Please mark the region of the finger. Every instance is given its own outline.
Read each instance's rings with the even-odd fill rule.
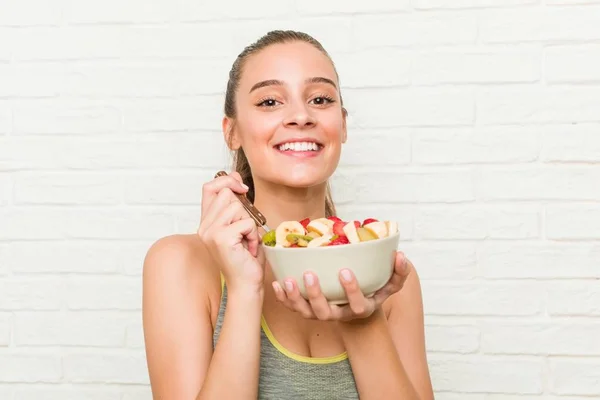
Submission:
[[[320,287],[317,275],[309,271],[304,274],[304,282],[306,289],[308,300],[314,314],[319,320],[330,320],[332,316],[330,306],[327,300],[323,294]]]
[[[290,306],[293,310],[298,312],[305,318],[316,318],[308,302],[301,295],[296,283],[293,279],[286,279],[284,283],[286,295],[289,301]]]
[[[395,261],[394,270],[392,276],[386,285],[375,293],[373,297],[377,305],[381,304],[391,295],[401,290],[411,270],[410,263],[404,254],[398,251]]]
[[[232,202],[225,206],[223,210],[219,213],[215,213],[216,215],[210,227],[217,228],[228,226],[232,223],[240,220],[246,218],[251,218],[250,216],[241,203],[236,198]]]
[[[342,269],[339,275],[340,281],[348,299],[348,306],[356,316],[361,316],[370,312],[370,306],[369,301],[365,298],[353,273],[348,269]]]
[[[202,205],[201,209],[203,216],[209,207],[222,189],[227,188],[237,193],[245,193],[248,191],[248,187],[243,184],[236,177],[228,176],[222,176],[205,183],[202,188]]]
[[[208,208],[202,218],[201,225],[205,230],[207,229],[215,223],[215,220],[219,219],[222,215],[225,209],[232,203],[237,202],[241,204],[237,199],[233,193],[229,188],[223,188],[219,193]]]
[[[231,247],[241,243],[245,239],[248,244],[248,251],[256,258],[258,243],[258,234],[255,222],[251,218],[246,218],[235,222],[228,226],[219,230],[215,236],[215,240],[221,245],[225,247]]]
[[[273,287],[276,299],[280,302],[286,304],[288,301],[287,297],[285,292],[279,283],[280,282],[275,281],[273,282],[272,283],[272,287]]]

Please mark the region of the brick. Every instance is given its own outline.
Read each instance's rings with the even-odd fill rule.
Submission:
[[[470,357],[464,356],[460,358],[437,355],[429,359],[432,381],[436,383],[436,390],[445,391],[475,393],[479,392],[494,393],[542,394],[543,389],[543,374],[544,368],[542,360],[496,357]]]
[[[480,16],[479,31],[481,41],[485,43],[507,43],[541,41],[566,41],[591,40],[600,38],[600,32],[597,28],[597,22],[600,17],[600,7],[585,6],[587,7],[572,7],[566,8],[560,7],[535,7],[520,9],[495,10]]]
[[[75,26],[60,26],[62,27],[17,29],[12,32],[15,41],[20,46],[14,46],[12,53],[15,61],[63,61],[115,59],[121,55],[122,29],[115,27]]]
[[[89,205],[112,205],[119,204],[122,199],[122,182],[118,175],[104,175],[81,173],[42,173],[40,174],[22,174],[16,175],[14,186],[14,203],[18,205],[34,204]]]
[[[125,392],[123,396],[122,400],[145,400],[152,397],[151,388],[148,386],[144,387],[136,388],[124,388]]]
[[[347,221],[356,220],[363,221],[367,218],[374,218],[380,220],[393,220],[397,222],[399,227],[401,241],[410,240],[414,237],[413,232],[413,209],[404,205],[380,205],[372,206],[368,204],[361,205],[351,204],[342,204],[338,206],[334,195],[333,199],[336,204],[337,215],[341,218]]]
[[[36,97],[54,97],[59,95],[64,87],[67,76],[60,66],[48,65],[42,66],[37,64],[33,65],[4,65],[0,64],[0,98],[13,97],[25,98]]]
[[[349,89],[345,91],[347,107],[355,123],[362,128],[414,126],[456,125],[472,124],[474,120],[474,100],[472,94],[466,91],[457,91],[453,89],[425,88],[415,88],[413,89],[379,89],[376,94],[374,90]],[[376,97],[378,101],[371,101]]]
[[[4,387],[0,386],[0,398],[4,399],[9,400],[13,399],[13,397],[14,387],[10,387],[13,385],[11,384],[6,384],[11,386]]]
[[[11,201],[13,189],[13,184],[10,175],[6,174],[0,174],[0,206],[4,206],[8,205]]]
[[[66,222],[67,226],[67,235],[72,238],[87,239],[151,239],[161,237],[168,234],[172,231],[174,223],[172,216],[161,211],[124,210],[118,211],[114,211],[106,209],[98,209],[96,210],[80,210],[70,213]]]
[[[600,257],[600,245],[566,243],[537,243],[527,244],[523,243],[511,244],[498,243],[485,245],[479,250],[479,263],[484,276],[490,278],[600,278],[600,273],[598,261]]]
[[[355,28],[354,33],[355,45],[359,48],[413,46],[430,46],[450,44],[472,44],[476,42],[477,36],[477,17],[476,13],[454,12],[435,12],[431,13],[423,13],[384,15],[377,15],[355,16]]]
[[[291,20],[287,26],[293,29],[309,33],[312,36],[317,39],[332,57],[335,63],[338,58],[338,54],[347,52],[354,51],[356,47],[356,42],[355,38],[356,26],[355,21],[346,17],[336,17],[324,16],[322,17],[314,17]],[[275,28],[278,29],[282,26],[280,22],[275,20]],[[263,29],[261,34],[267,31]],[[261,27],[264,22],[261,21]]]
[[[588,281],[576,281],[554,282],[548,286],[547,305],[549,315],[566,316],[600,317],[600,289],[596,280]]]
[[[70,105],[50,105],[42,103],[37,105],[36,103],[22,107],[16,107],[14,111],[14,132],[18,134],[78,134],[115,133],[120,130],[121,122],[121,116],[118,110],[110,107],[78,107]],[[57,103],[53,99],[51,103]]]
[[[158,62],[131,62],[122,64],[118,66],[97,64],[72,67],[64,85],[64,93],[68,95],[95,98],[114,97],[118,98],[157,97],[173,97],[197,95],[210,95],[221,94],[226,87],[231,61],[223,59],[212,59],[201,61],[192,61],[183,63],[165,60]]]
[[[504,51],[490,50],[460,49],[454,49],[439,51],[420,52],[415,55],[412,67],[411,81],[416,84],[463,83],[501,83],[532,82],[539,81],[541,73],[541,51],[537,48],[527,48],[523,50],[508,49]]]
[[[39,388],[40,384],[34,387],[17,388],[15,392],[15,399],[24,400],[36,400],[42,398],[46,400],[79,400],[83,399],[90,400],[121,400],[121,388],[88,387],[90,385],[80,386],[75,385],[71,386],[48,385]]]
[[[597,340],[600,324],[575,321],[563,322],[545,322],[538,321],[525,323],[492,322],[481,324],[482,331],[481,348],[484,353],[504,354],[561,355],[581,355],[585,356],[600,355],[600,341]]]
[[[475,278],[477,269],[477,262],[474,244],[452,243],[436,243],[434,244],[422,242],[408,242],[400,244],[400,250],[404,252],[414,265],[421,279],[470,279]]]
[[[7,263],[13,274],[58,273],[97,274],[105,274],[119,271],[132,261],[130,255],[141,251],[139,246],[121,242],[116,243],[106,242],[92,242],[82,241],[62,242],[52,241],[46,242],[42,241],[34,242],[28,241],[24,242],[11,242],[7,259]],[[144,256],[140,254],[140,260]],[[35,247],[35,251],[30,250]]]
[[[334,60],[340,79],[341,89],[350,88],[377,87],[407,86],[410,82],[411,74],[411,54],[402,49],[386,48],[376,48],[372,49],[366,49],[356,52],[340,54]],[[378,63],[373,60],[386,59],[386,63]]]
[[[39,354],[0,354],[0,382],[23,383],[52,382],[59,382],[61,379],[61,361],[59,356],[41,353]]]
[[[65,0],[64,19],[66,23],[71,24],[121,23],[150,23],[167,22],[173,19],[175,11],[171,4],[166,1],[158,1],[146,2],[139,0],[128,1],[127,3],[123,3],[117,0],[108,0],[103,2],[102,6],[98,3],[92,0]]]
[[[173,212],[174,217],[176,226],[175,233],[181,234],[185,234],[196,233],[198,229],[201,215],[201,212],[199,206],[182,206],[176,208]]]
[[[228,163],[229,152],[221,134],[196,134],[190,135],[146,135],[142,138],[128,137],[116,137],[100,138],[56,137],[49,138],[39,137],[11,137],[4,140],[0,137],[0,170],[73,169],[117,169],[184,168],[192,167],[209,168],[221,168]]]
[[[545,128],[542,138],[540,160],[547,162],[600,162],[600,139],[597,134],[600,129],[600,125],[590,124],[579,124],[575,125],[562,125]]]
[[[540,214],[537,207],[497,206],[469,206],[458,205],[454,206],[432,207],[422,207],[418,209],[415,218],[415,227],[416,237],[422,239],[480,239],[499,238],[503,239],[532,238],[539,237],[539,226]]]
[[[448,203],[474,200],[473,180],[470,172],[466,170],[453,169],[428,172],[424,171],[373,172],[366,172],[356,173],[352,183],[355,187],[357,197],[357,201],[366,203],[373,202],[441,202]]]
[[[476,8],[499,7],[511,7],[521,5],[537,4],[539,0],[463,0],[417,0],[413,3],[416,9],[438,9],[461,8]]]
[[[596,359],[581,359],[558,358],[550,360],[550,384],[552,393],[563,395],[568,394],[575,395],[596,396],[600,396],[600,360]]]
[[[146,360],[142,350],[132,352],[105,352],[101,354],[95,353],[76,353],[68,354],[63,357],[63,364],[64,378],[69,382],[104,383],[143,384],[149,384],[147,372]]]
[[[482,89],[477,95],[477,122],[487,125],[494,124],[517,124],[595,122],[600,120],[600,115],[596,112],[600,106],[600,89],[593,86],[576,86],[570,87],[558,86],[543,86],[535,87],[531,86],[518,88],[512,87]]]
[[[120,347],[124,344],[126,328],[130,316],[121,314],[98,312],[25,312],[16,314],[15,319],[14,338],[16,346],[78,346],[101,347]]]
[[[60,280],[52,278],[44,279],[37,279],[7,278],[0,281],[0,310],[56,310],[61,307],[62,299],[62,285]]]
[[[14,42],[10,39],[13,37],[11,33],[15,34],[13,28],[6,28],[0,27],[0,63],[9,63],[12,57],[14,45]]]
[[[198,173],[190,174],[173,173],[149,174],[128,176],[125,180],[124,187],[124,201],[129,204],[168,204],[173,205],[177,204],[194,205],[200,207],[202,196],[202,187],[205,182],[211,181],[214,177],[214,172],[210,171],[199,171]]]
[[[123,116],[123,127],[126,131],[137,132],[157,132],[203,130],[211,130],[210,134],[201,134],[195,133],[187,137],[180,137],[179,141],[185,140],[210,141],[225,146],[223,135],[221,130],[220,123],[223,114],[224,96],[204,96],[176,99],[136,99],[130,102],[126,102],[119,106]],[[201,151],[201,146],[196,144],[196,151]],[[162,140],[166,139],[168,135],[160,135]]]
[[[61,239],[65,238],[92,239],[155,239],[168,233],[173,229],[174,222],[172,216],[163,212],[139,210],[81,209],[46,209],[36,208],[32,209],[20,208],[7,212],[0,211],[0,219],[7,222],[0,226],[0,239]]]
[[[356,201],[356,191],[353,185],[355,181],[351,172],[342,169],[338,169],[329,181],[332,193],[332,196],[336,205],[350,204],[354,201]]]
[[[342,0],[335,0],[324,3],[317,0],[307,0],[297,3],[297,11],[301,14],[313,15],[318,14],[323,14],[327,15],[336,14],[351,14],[372,13],[400,11],[407,11],[411,8],[410,0],[376,0],[368,2],[353,3],[349,3]]]
[[[546,219],[546,237],[552,239],[600,239],[600,207],[596,205],[585,205],[547,206],[545,215]],[[596,253],[596,257],[600,257],[600,247]],[[596,262],[595,270],[599,268],[600,262]],[[595,259],[600,261],[600,258]]]
[[[559,46],[547,48],[545,52],[544,69],[546,81],[551,83],[560,82],[581,82],[600,81],[600,45],[596,44],[592,45],[566,46]]]
[[[0,101],[0,135],[8,134],[11,130],[12,124],[12,111],[9,102],[4,102]]]
[[[9,245],[7,244],[0,244],[0,276],[4,275],[8,272],[9,268]]]
[[[290,1],[262,0],[258,0],[251,3],[242,2],[233,7],[227,3],[218,3],[187,1],[181,1],[179,6],[180,10],[180,18],[185,21],[208,21],[222,19],[235,19],[239,18],[246,19],[252,18],[267,19],[281,17],[287,17],[296,11],[294,2]]]
[[[144,333],[143,328],[141,317],[135,321],[131,323],[127,326],[126,335],[126,346],[132,348],[143,348],[145,345]]]
[[[587,200],[600,200],[600,186],[591,183],[600,181],[600,170],[595,167],[546,166],[541,168],[486,169],[477,172],[477,190],[478,198],[484,200]]]
[[[0,347],[8,346],[11,342],[11,331],[12,321],[11,314],[7,313],[0,313]]]
[[[349,129],[346,143],[343,145],[341,154],[340,165],[345,166],[360,166],[383,165],[387,166],[396,165],[406,165],[410,163],[411,157],[411,148],[409,132],[396,129],[381,129],[373,130]],[[394,146],[390,146],[389,143],[394,143]]]
[[[585,4],[591,4],[600,3],[600,0],[545,0],[545,4],[550,6],[555,5],[566,5]]]
[[[478,328],[471,326],[460,326],[430,325],[425,325],[426,347],[428,352],[437,352],[460,353],[464,354],[477,352],[479,346],[479,338],[480,334]]]
[[[2,2],[4,10],[8,9],[8,12],[4,12],[0,13],[0,26],[7,26],[16,27],[42,25],[58,25],[61,20],[61,7],[56,3],[39,0],[6,0]]]
[[[66,286],[66,299],[67,307],[72,310],[140,310],[142,294],[141,282],[138,278],[116,277],[104,277],[100,282],[97,277],[85,278],[81,277],[68,279]]]
[[[512,283],[471,282],[451,283],[428,281],[423,281],[424,308],[428,315],[475,315],[488,316],[503,315],[526,316],[539,314],[543,307],[543,289],[536,285],[523,283]]]
[[[509,163],[530,162],[536,160],[539,152],[538,135],[538,129],[526,127],[479,127],[475,128],[425,128],[413,130],[412,155],[412,161],[421,164],[458,164]]]

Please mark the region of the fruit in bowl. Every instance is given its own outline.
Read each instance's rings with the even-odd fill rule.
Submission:
[[[399,241],[398,224],[394,221],[381,221],[371,218],[360,221],[344,221],[337,217],[328,218],[306,219],[299,221],[285,221],[263,236],[262,243],[266,258],[270,265],[276,279],[283,288],[285,278],[294,278],[303,297],[307,298],[304,284],[303,273],[310,271],[317,275],[323,294],[331,304],[343,304],[348,302],[339,278],[339,271],[344,268],[352,270],[364,295],[370,297],[388,282],[393,272],[395,256]]]

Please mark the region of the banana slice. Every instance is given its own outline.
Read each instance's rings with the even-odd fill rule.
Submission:
[[[388,231],[388,236],[391,235],[392,235],[398,232],[398,225],[396,221],[386,221],[386,223]]]
[[[277,227],[275,235],[276,235],[276,246],[290,247],[292,243],[287,240],[287,235],[292,234],[304,235],[305,231],[304,227],[297,221],[284,221]]]
[[[318,219],[311,221],[307,226],[307,231],[310,232],[315,232],[322,236],[327,235],[332,235],[333,233],[333,222],[331,225],[323,221],[324,219]],[[327,220],[325,219],[325,221],[332,222],[332,221]]]
[[[318,247],[323,246],[328,244],[333,236],[331,235],[325,235],[314,239],[309,242],[307,247]]]
[[[388,234],[388,228],[385,222],[379,221],[375,222],[372,222],[365,225],[364,228],[366,229],[378,238],[383,238],[387,236]]]
[[[322,223],[328,226],[333,229],[333,227],[335,223],[336,222],[326,218],[319,218],[314,220],[315,221]]]
[[[356,227],[353,221],[351,221],[344,226],[343,229],[344,232],[348,238],[348,239],[351,244],[358,243],[361,241],[361,240],[358,235]]]

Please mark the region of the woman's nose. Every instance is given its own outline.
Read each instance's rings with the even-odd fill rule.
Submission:
[[[284,121],[284,125],[291,127],[305,128],[314,126],[316,123],[316,118],[312,114],[308,108],[304,104],[300,104],[292,107],[289,112]]]

